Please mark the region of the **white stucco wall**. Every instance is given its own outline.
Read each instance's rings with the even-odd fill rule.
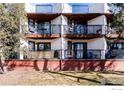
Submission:
[[[63,3],[62,6],[62,13],[72,13],[72,8],[69,4],[65,3]]]
[[[59,38],[57,39],[53,39],[51,42],[51,49],[53,50],[57,50],[61,49],[62,45],[61,47],[62,43],[61,45],[61,39]]]
[[[27,13],[35,13],[35,5],[29,3],[25,3],[25,9]]]
[[[105,38],[98,38],[96,39],[92,39],[88,41],[88,49],[98,49],[105,50],[106,48],[106,42]]]
[[[100,16],[88,21],[88,25],[102,25],[102,34],[105,34],[105,27],[107,24],[107,19],[105,15],[101,15],[103,16]]]
[[[62,4],[60,3],[56,3],[58,4],[54,4],[53,7],[53,12],[56,13],[61,13],[62,11]]]
[[[61,23],[61,16],[58,16],[58,17],[52,20],[51,19],[51,24],[60,25]]]
[[[90,6],[89,7],[89,13],[108,13],[109,11],[108,12],[109,7],[108,7],[107,3],[96,3]]]
[[[102,15],[102,16],[97,17],[88,21],[88,25],[107,25],[107,20],[105,16],[106,15]]]

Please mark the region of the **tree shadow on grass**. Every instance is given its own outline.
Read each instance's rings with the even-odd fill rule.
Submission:
[[[63,73],[55,72],[49,71],[49,73],[57,74],[65,76],[72,77],[77,79],[77,82],[80,82],[80,80],[84,80],[92,82],[99,84],[101,84],[101,81],[99,81],[92,79],[81,77],[73,75],[71,75]],[[108,83],[104,84],[107,85],[122,85],[120,84]]]

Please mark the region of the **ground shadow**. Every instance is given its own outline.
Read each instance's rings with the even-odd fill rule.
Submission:
[[[48,71],[48,59],[44,59],[43,71]]]
[[[71,75],[63,73],[55,72],[49,71],[49,73],[57,74],[66,76],[76,78],[78,83],[79,82],[81,81],[79,80],[85,80],[96,83],[101,84],[101,81],[99,81],[92,79],[81,77],[73,75]],[[110,83],[109,82],[103,85],[120,85],[122,84],[118,84]]]
[[[34,60],[33,63],[34,68],[36,71],[40,71],[40,69],[39,69],[37,60]]]

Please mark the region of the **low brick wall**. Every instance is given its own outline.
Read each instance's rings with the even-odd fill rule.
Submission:
[[[55,60],[49,59],[50,60],[44,59],[40,60],[6,60],[5,65],[6,66],[8,70],[20,69],[27,70],[34,70],[49,71],[57,71],[61,70],[66,71],[124,71],[124,60],[61,60],[63,61],[59,60]]]

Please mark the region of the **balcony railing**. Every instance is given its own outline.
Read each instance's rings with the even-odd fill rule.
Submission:
[[[91,50],[87,50],[86,54],[83,50],[70,50],[72,51],[68,50],[54,50],[40,51],[28,51],[31,53],[27,53],[26,58],[41,59],[62,59],[60,58],[65,59],[101,59],[101,51],[103,50],[93,50],[89,49]],[[86,57],[88,58],[84,58],[84,55],[88,56]]]
[[[67,59],[101,59],[101,51],[103,50],[98,50],[88,49],[87,52],[85,52],[82,50],[64,50],[64,58]],[[85,54],[85,58],[84,56]]]
[[[59,50],[45,50],[43,51],[28,51],[31,53],[27,53],[26,58],[29,58],[32,59],[30,58],[35,59],[60,59],[61,55],[60,57],[61,53],[61,51]]]
[[[52,34],[60,34],[61,30],[61,26],[59,25],[50,25],[47,27],[43,27],[39,29],[38,29],[35,27],[36,28],[29,26],[29,34],[43,34],[41,35],[47,34],[51,35]]]
[[[31,35],[33,34],[48,35],[56,34],[60,35],[63,28],[63,34],[66,35],[94,35],[92,36],[97,35],[105,35],[109,37],[109,35],[114,35],[114,37],[117,37],[119,34],[117,30],[116,29],[112,29],[110,26],[104,25],[81,25],[77,26],[79,25],[76,26],[62,25],[61,25],[48,25],[50,26],[39,28],[41,29],[37,29],[37,27],[27,26],[28,28],[29,29],[27,34]],[[124,37],[124,33],[121,33],[121,36]]]
[[[104,34],[119,34],[120,32],[115,28],[111,28],[110,26],[106,26],[105,28],[105,32],[107,33]],[[123,30],[121,34],[124,34]]]
[[[109,49],[111,50],[107,50],[106,53],[106,58],[109,59],[124,59],[124,49]]]
[[[102,27],[104,26],[100,25],[83,25],[71,26],[65,25],[64,28],[65,34],[102,34]]]

